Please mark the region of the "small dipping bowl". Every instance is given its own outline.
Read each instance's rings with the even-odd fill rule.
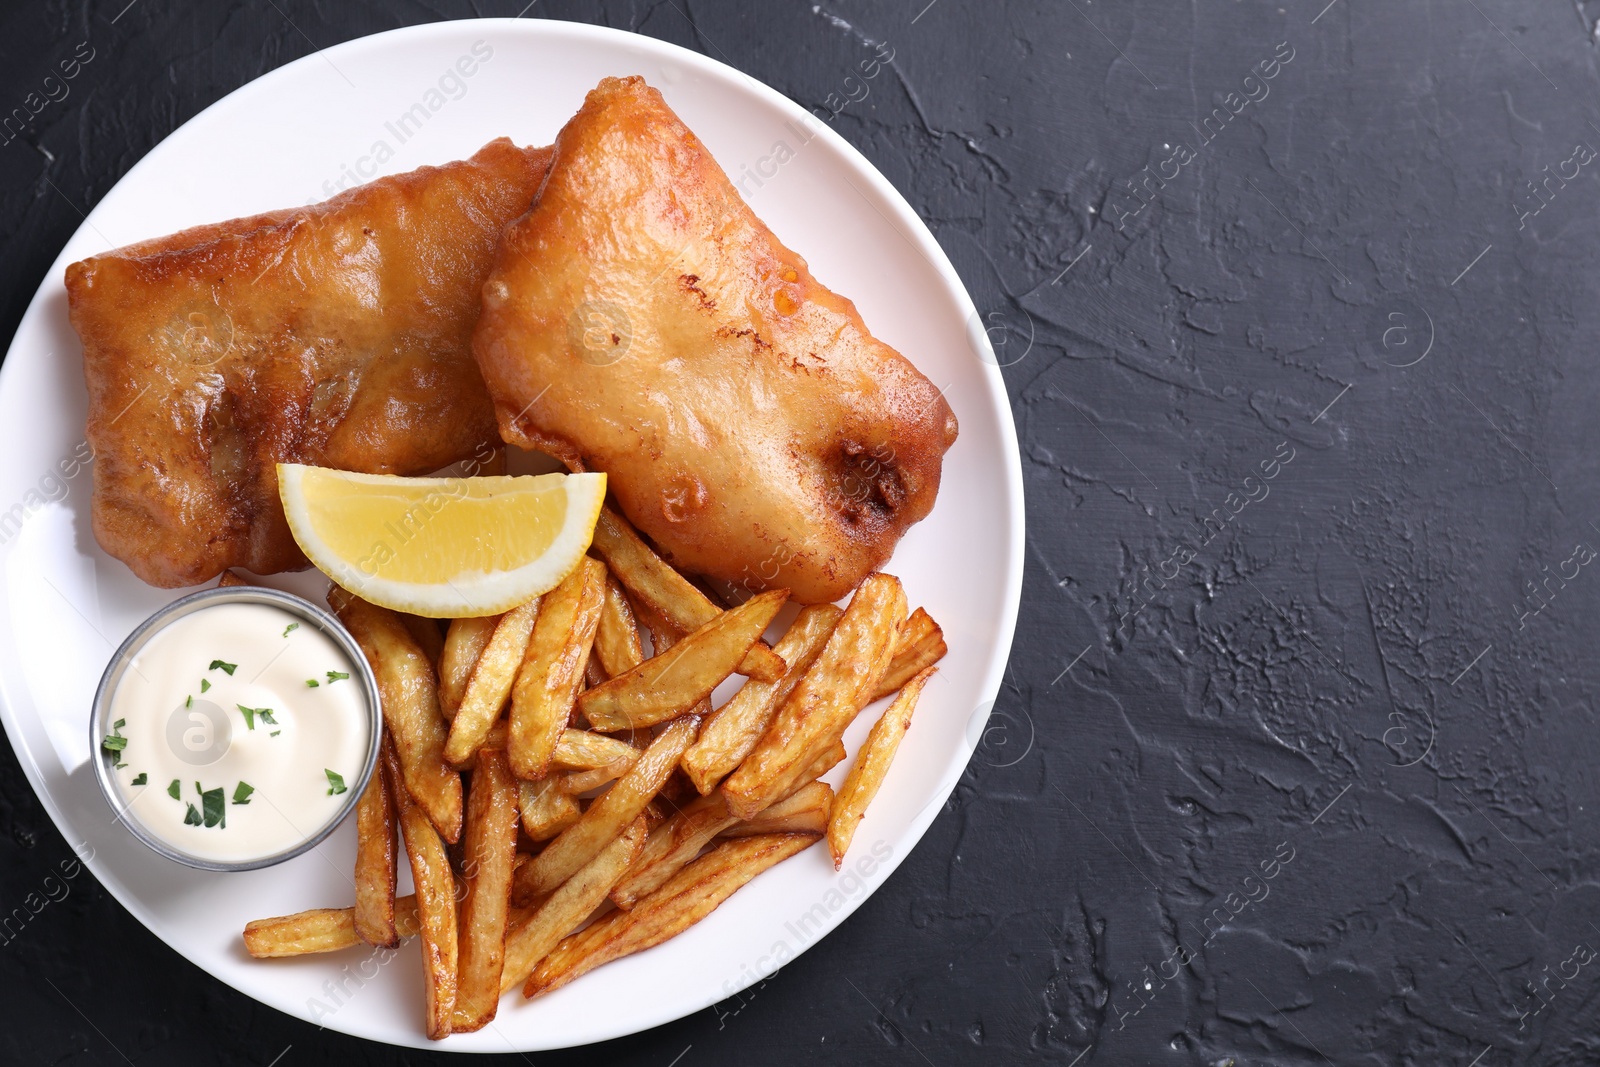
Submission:
[[[114,653],[101,679],[93,701],[89,731],[97,782],[118,820],[151,850],[178,863],[208,871],[248,871],[275,865],[305,853],[325,839],[355,808],[376,766],[381,738],[381,704],[376,680],[361,648],[333,614],[298,596],[265,587],[239,586],[209,589],[187,595],[161,608],[136,628]],[[123,757],[130,768],[139,763],[139,753],[131,746],[120,753],[103,749],[103,740],[114,732],[114,697],[139,653],[164,629],[195,612],[231,604],[267,606],[288,614],[296,624],[321,633],[342,651],[349,664],[349,679],[337,683],[358,686],[368,735],[357,775],[344,779],[345,791],[325,820],[289,845],[269,854],[230,859],[189,853],[151,828],[140,816],[132,794],[117,779],[116,762]],[[186,772],[180,780],[180,798],[170,799],[172,804],[200,802],[188,796],[192,774]],[[233,678],[206,671],[202,662],[193,679],[195,687],[208,674],[220,686]],[[167,793],[168,785],[151,774],[144,785],[131,788]],[[236,812],[232,792],[236,784],[228,781],[224,786],[224,814]],[[267,731],[270,724],[251,719],[251,729]],[[229,737],[245,728],[243,717],[237,726],[229,725]],[[321,689],[320,685],[306,688],[308,701]],[[228,832],[225,825],[196,832]],[[259,793],[248,800],[271,803]],[[196,763],[195,768],[203,778],[206,765]]]

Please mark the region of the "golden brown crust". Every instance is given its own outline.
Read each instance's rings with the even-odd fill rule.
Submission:
[[[574,466],[604,470],[621,509],[677,566],[754,591],[787,585],[802,603],[836,600],[887,559],[906,528],[929,513],[937,492],[943,455],[956,436],[955,418],[938,390],[894,349],[872,337],[852,303],[822,285],[749,209],[710,154],[642,78],[604,79],[557,138],[554,161],[536,206],[505,235],[473,344],[506,441],[551,452]]]
[[[65,272],[72,324],[82,340],[89,397],[88,438],[96,454],[93,526],[100,545],[152,585],[196,585],[235,565],[261,575],[306,566],[283,518],[276,485],[276,462],[304,462],[372,473],[423,474],[464,458],[497,437],[491,406],[468,348],[482,284],[502,228],[529,206],[549,165],[550,149],[520,149],[502,137],[466,160],[380,179],[317,205],[204,226],[74,263]]]

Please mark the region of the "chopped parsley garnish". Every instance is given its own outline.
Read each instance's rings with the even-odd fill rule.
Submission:
[[[319,687],[320,683],[314,679],[306,679],[306,686],[310,688],[314,688]]]
[[[286,638],[290,632],[300,627],[298,622],[292,622],[284,629],[282,636]]]
[[[201,679],[201,688],[200,690],[203,694],[211,688],[210,682],[205,679]]]
[[[186,696],[185,708],[192,708],[193,699],[191,695]]]
[[[201,796],[203,813],[203,825],[208,828],[218,826],[225,828],[225,795],[224,788],[220,786],[210,790],[203,792]]]
[[[350,679],[350,674],[345,672],[330,670],[325,673],[330,684],[338,680]]]
[[[236,805],[248,805],[250,794],[254,792],[254,787],[247,783],[241,780],[237,784],[232,797],[232,803]]]
[[[203,819],[200,813],[191,802],[187,805],[187,809],[184,820],[184,825],[194,825],[198,826],[203,824]]]
[[[113,768],[119,768],[126,766],[121,756],[127,745],[127,739],[120,734],[120,728],[126,724],[126,719],[117,719],[113,725],[113,731],[102,738],[102,749],[113,755]]]
[[[180,799],[181,787],[179,779],[174,778],[167,789],[168,795],[174,799]]]
[[[148,780],[147,772],[141,772],[131,780],[131,785],[143,785],[147,784]]]
[[[336,772],[325,768],[325,774],[329,783],[329,788],[326,795],[335,795],[347,792],[347,787],[342,776]]]
[[[238,664],[229,663],[217,659],[210,662],[208,670],[220,669],[232,677]]]
[[[279,736],[282,730],[274,730],[269,733],[269,737],[274,737]]]
[[[248,729],[255,730],[255,717],[260,716],[263,722],[272,725],[278,725],[273,717],[273,711],[268,708],[250,708],[240,704],[235,705],[244,716]]]

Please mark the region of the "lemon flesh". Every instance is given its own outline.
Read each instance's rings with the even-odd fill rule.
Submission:
[[[297,464],[278,464],[280,492],[291,532],[307,557],[338,585],[376,604],[424,616],[452,618],[487,615],[505,611],[557,586],[577,565],[588,549],[605,491],[605,475],[597,473],[461,478],[408,478],[354,473]]]

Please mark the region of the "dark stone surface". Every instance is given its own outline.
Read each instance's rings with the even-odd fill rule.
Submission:
[[[841,930],[742,1000],[600,1049],[528,1057],[541,1063],[1048,1062],[1066,1064],[1595,1064],[1600,1056],[1600,889],[1594,635],[1600,580],[1589,546],[1600,546],[1600,374],[1594,369],[1600,159],[1596,4],[1337,0],[988,4],[965,0],[887,4],[540,3],[526,13],[628,27],[726,60],[810,107],[824,107],[875,41],[893,44],[895,64],[833,123],[911,199],[960,268],[1001,349],[1022,441],[1029,510],[1027,585],[1008,684],[970,771],[917,852]],[[9,111],[84,40],[95,56],[20,141],[0,147],[0,333],[7,336],[80,214],[173,128],[228,91],[317,47],[409,22],[518,12],[525,0],[180,2],[55,0],[0,12],[0,106]],[[9,1063],[363,1064],[428,1059],[317,1031],[226,990],[160,944],[83,875],[0,949],[0,1060]],[[69,853],[6,750],[0,764],[0,912],[16,908]]]

